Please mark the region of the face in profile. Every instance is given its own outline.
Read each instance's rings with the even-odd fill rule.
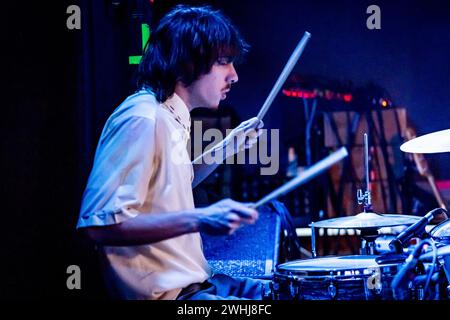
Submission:
[[[233,63],[229,58],[219,58],[213,65],[210,71],[206,74],[202,75],[187,88],[190,95],[190,99],[192,107],[202,107],[214,109],[218,108],[220,101],[226,99],[226,97],[231,88],[231,84],[238,81],[238,76]]]

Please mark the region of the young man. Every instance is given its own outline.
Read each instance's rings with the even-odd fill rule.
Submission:
[[[104,262],[106,281],[112,294],[119,299],[262,299],[263,283],[249,279],[235,279],[222,275],[212,275],[202,251],[200,231],[218,235],[231,233],[242,224],[255,222],[259,214],[247,205],[226,199],[205,208],[194,208],[192,188],[208,175],[218,164],[207,165],[200,159],[191,164],[186,146],[190,129],[190,110],[197,107],[217,108],[238,78],[233,62],[245,53],[247,46],[233,25],[219,12],[207,7],[195,7],[177,6],[163,18],[149,40],[139,68],[139,91],[126,99],[112,114],[105,125],[97,149],[93,167],[83,197],[78,227],[99,245]],[[243,148],[248,148],[256,141],[262,122],[255,118],[244,122],[230,133],[213,151],[225,151],[223,159]]]

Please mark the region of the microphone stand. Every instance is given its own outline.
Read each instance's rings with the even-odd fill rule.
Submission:
[[[415,298],[415,299],[424,300],[427,296],[429,286],[431,282],[436,282],[439,280],[435,273],[437,258],[437,250],[434,242],[426,238],[417,244],[411,254],[407,257],[399,271],[392,280],[391,285],[392,290],[395,300],[401,300]],[[425,244],[429,245],[433,250],[433,261],[429,269],[420,271],[424,267],[419,268],[419,262],[421,254]],[[405,295],[405,291],[410,292]],[[425,275],[421,275],[420,273],[425,273]],[[425,282],[422,286],[421,282]],[[415,295],[411,296],[412,292]]]

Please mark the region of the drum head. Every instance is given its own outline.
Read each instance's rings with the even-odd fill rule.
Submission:
[[[352,255],[350,256],[345,256],[327,257],[312,259],[291,261],[278,266],[277,270],[281,273],[286,273],[302,275],[318,275],[322,274],[324,275],[332,273],[336,275],[345,275],[366,274],[371,273],[372,269],[388,266],[386,265],[379,265],[375,260],[377,256],[373,255]]]
[[[450,244],[450,219],[449,219],[440,223],[433,228],[431,229],[430,234],[433,239],[434,240],[440,243],[445,244]]]

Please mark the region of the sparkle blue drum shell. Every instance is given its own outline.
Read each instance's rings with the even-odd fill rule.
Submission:
[[[274,274],[273,283],[273,288],[274,298],[278,300],[373,300],[377,299],[384,300],[388,300],[393,299],[391,284],[392,280],[402,265],[397,263],[379,265],[375,260],[377,256],[363,255],[353,255],[351,256],[324,257],[320,258],[292,261],[279,265]]]
[[[434,227],[430,230],[430,234],[433,240],[434,240],[440,244],[450,244],[450,219],[449,219],[440,223]]]

